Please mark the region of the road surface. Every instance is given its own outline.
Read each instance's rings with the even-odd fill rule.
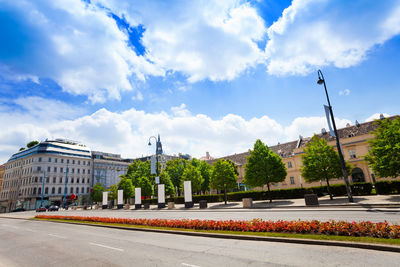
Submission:
[[[310,245],[292,244],[258,241],[247,241],[186,236],[179,235],[101,228],[89,226],[64,224],[41,221],[35,221],[8,219],[2,217],[0,221],[0,266],[94,266],[227,266],[231,267],[236,266],[396,266],[400,261],[400,253],[384,252],[360,249]]]

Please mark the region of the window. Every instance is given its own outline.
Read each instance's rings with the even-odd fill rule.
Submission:
[[[55,194],[55,187],[52,187],[52,192],[51,190],[52,194]]]
[[[88,174],[90,174],[90,170],[88,170]]]
[[[86,192],[87,193],[89,193],[89,187],[85,188],[87,189]]]
[[[80,179],[78,178],[77,177],[77,182],[75,183],[79,184]]]
[[[58,194],[62,194],[61,193],[62,188],[60,186],[58,189]]]
[[[74,178],[71,178],[71,183],[74,183]]]
[[[84,170],[83,168],[82,173],[85,174],[85,169]]]
[[[78,165],[80,165],[80,160],[78,160]]]
[[[42,181],[42,177],[40,177],[40,184]]]
[[[48,187],[46,187],[45,190],[45,194],[48,194]]]
[[[39,165],[37,168],[38,173],[40,170],[41,172],[41,167]]]
[[[72,195],[73,191],[73,187],[70,188],[70,192]]]
[[[90,183],[90,178],[88,178],[87,183]]]
[[[75,160],[74,161],[73,159],[72,164],[75,164]]]
[[[73,167],[71,170],[71,173],[75,173],[73,172],[75,171]]]
[[[61,163],[64,163],[64,159],[61,159]]]
[[[56,183],[56,177],[53,177],[53,183]]]
[[[349,150],[349,153],[350,159],[354,159],[357,158],[355,150]]]
[[[63,173],[63,167],[60,167],[60,173]]]
[[[81,188],[81,193],[84,194],[84,187]]]
[[[40,156],[38,159],[38,162],[42,162],[42,158]]]
[[[67,159],[67,164],[69,164],[69,159]]]
[[[288,162],[287,163],[288,168],[292,168],[292,162],[290,161]]]
[[[83,161],[82,164],[85,165],[86,163],[86,161]]]
[[[76,187],[76,194],[80,193],[79,192],[79,187]]]
[[[50,172],[51,167],[49,165],[47,168],[48,173],[49,172]]]
[[[38,190],[38,194],[41,194],[41,188],[39,186]]]
[[[87,165],[90,166],[90,161],[88,161]]]
[[[295,184],[295,182],[294,177],[290,177],[290,184]]]
[[[83,177],[82,179],[82,184],[86,183],[85,182],[85,179]]]
[[[36,188],[33,188],[33,195],[36,195]]]
[[[51,158],[49,156],[48,161],[49,162],[51,162]]]
[[[62,179],[63,180],[61,176],[59,179],[59,183],[62,183]]]
[[[80,173],[80,169],[77,169],[77,173],[79,174]]]
[[[46,183],[49,183],[49,177],[46,178]]]

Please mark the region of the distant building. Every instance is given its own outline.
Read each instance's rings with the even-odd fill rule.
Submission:
[[[0,197],[1,195],[1,194],[3,186],[4,179],[5,167],[4,165],[0,165]],[[5,205],[4,208],[0,204],[0,212],[6,211],[5,210]]]
[[[105,152],[92,151],[93,167],[93,184],[101,183],[107,188],[114,184],[118,184],[121,175],[125,175],[127,173],[127,169],[132,160],[128,159],[122,159],[120,155],[118,154],[105,153]]]
[[[57,204],[61,204],[67,188],[67,196],[74,194],[78,196],[89,194],[92,181],[92,160],[90,150],[85,146],[73,141],[62,139],[55,140],[47,140],[36,145],[28,149],[15,153],[5,164],[5,169],[3,189],[0,195],[0,203],[7,207],[7,211],[20,207],[27,209],[34,209],[40,206],[42,194],[44,199],[44,205],[51,202]]]
[[[199,160],[207,161],[208,160],[213,160],[216,158],[211,157],[209,153],[210,152],[206,152],[206,156],[201,157]]]
[[[370,133],[378,127],[372,122],[360,123],[356,122],[356,124],[352,126],[348,124],[345,128],[338,129],[338,131],[345,160],[350,163],[353,167],[352,173],[349,174],[349,182],[369,182],[373,183],[378,180],[385,179],[399,179],[393,178],[377,177],[369,167],[364,157],[368,152],[369,147],[368,140],[374,138],[374,135]],[[300,168],[302,164],[301,156],[306,145],[311,139],[311,137],[303,138],[301,135],[298,140],[293,141],[268,147],[280,156],[286,166],[287,174],[286,180],[280,183],[272,184],[272,189],[279,189],[301,187],[310,187],[325,184],[324,180],[318,182],[306,183],[301,175]],[[249,152],[240,153],[223,157],[221,159],[231,159],[238,167],[239,174],[238,181],[238,186],[239,190],[245,190],[247,189],[243,182],[244,176],[244,167],[247,161],[246,157],[251,156]],[[318,136],[327,140],[329,145],[336,147],[336,139],[330,135],[328,131],[323,128]],[[340,183],[344,183],[343,177],[332,180],[331,184]],[[218,159],[206,161],[211,164]],[[400,117],[394,116],[390,118]]]

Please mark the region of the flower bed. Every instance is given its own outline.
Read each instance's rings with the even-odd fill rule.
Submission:
[[[34,218],[92,222],[101,223],[109,223],[146,226],[159,227],[178,228],[200,230],[233,231],[248,232],[274,232],[287,233],[310,234],[335,235],[342,236],[357,236],[398,239],[400,236],[400,225],[392,225],[386,222],[375,223],[369,222],[355,222],[335,221],[321,222],[316,220],[310,221],[285,221],[281,220],[277,221],[265,221],[260,219],[256,219],[249,221],[240,221],[228,220],[224,221],[208,220],[192,220],[184,219],[180,220],[174,219],[140,219],[120,218],[98,217],[72,216],[48,215],[38,215]]]

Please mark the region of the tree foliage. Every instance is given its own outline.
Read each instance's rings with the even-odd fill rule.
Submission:
[[[334,178],[338,178],[343,176],[340,160],[338,152],[334,150],[334,147],[329,145],[325,139],[320,138],[316,135],[314,135],[311,140],[304,149],[304,153],[302,156],[302,161],[301,174],[306,182],[310,182],[324,180],[326,181],[329,195],[332,200],[333,198],[330,189],[329,180]],[[350,172],[350,165],[347,164],[348,169]]]
[[[142,188],[141,189],[141,193],[143,197],[149,197],[153,195],[154,193],[153,186],[148,177],[144,176],[139,179],[138,187]]]
[[[182,178],[185,167],[187,165],[187,161],[183,159],[173,159],[175,160],[171,160],[166,163],[166,169],[165,169],[168,173],[171,180],[174,186],[178,191],[178,196],[182,190],[182,186],[183,182]]]
[[[104,184],[98,183],[94,185],[93,190],[93,200],[94,202],[98,202],[102,201],[102,193],[107,190],[106,189],[103,185]]]
[[[123,190],[123,197],[125,201],[133,196],[134,196],[134,190],[135,188],[132,183],[132,180],[128,178],[122,178],[119,182],[117,187],[118,187],[119,190]]]
[[[205,161],[201,161],[198,167],[199,170],[203,179],[203,181],[201,185],[201,191],[204,193],[210,190],[210,181],[212,173],[213,167],[213,166],[209,164]]]
[[[184,180],[185,181],[191,181],[191,184],[192,192],[196,192],[197,193],[201,191],[201,187],[203,180],[203,179],[199,170],[191,164],[187,164],[184,170],[182,177],[182,184]]]
[[[26,147],[27,145],[27,148],[30,148],[38,144],[40,142],[36,141],[32,141],[28,143],[27,143]]]
[[[119,188],[115,185],[111,185],[109,189],[106,190],[110,193],[108,193],[108,197],[110,200],[114,200],[117,199],[118,189]]]
[[[25,150],[25,147],[22,147],[18,150],[21,151]]]
[[[224,196],[225,204],[227,204],[227,196],[226,194],[228,189],[232,189],[237,187],[237,176],[235,172],[234,168],[228,161],[220,159],[215,162],[213,167],[211,179],[210,184],[211,188],[215,189],[224,190]]]
[[[175,189],[173,185],[171,180],[167,171],[163,170],[160,174],[159,176],[160,178],[160,184],[164,184],[165,186],[165,194],[170,196],[174,196],[175,194]]]
[[[375,123],[379,126],[376,130],[372,132],[375,136],[375,138],[368,141],[370,146],[370,150],[365,158],[368,162],[369,165],[378,177],[396,177],[400,176],[400,116],[392,120],[390,119],[376,120]]]
[[[140,178],[146,176],[150,181],[152,176],[151,173],[150,161],[147,161],[143,162],[139,160],[135,160],[134,162],[129,165],[127,170],[127,174],[120,177],[131,179],[134,186],[138,186]]]
[[[262,141],[258,139],[255,143],[253,150],[250,150],[250,155],[247,159],[247,163],[245,166],[245,177],[244,182],[248,185],[254,187],[261,187],[267,184],[270,200],[272,203],[272,197],[270,191],[270,184],[284,181],[287,173],[286,168],[281,159],[277,154],[268,148]]]

